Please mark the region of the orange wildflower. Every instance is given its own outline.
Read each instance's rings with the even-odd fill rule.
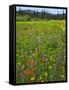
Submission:
[[[27,66],[28,65],[32,67],[34,67],[35,63],[35,62],[32,58],[32,60],[27,62]]]
[[[17,76],[15,77],[20,78],[21,77],[21,73],[15,75]]]
[[[34,65],[35,63],[36,62],[32,59],[30,63],[30,65]]]
[[[25,74],[28,75],[30,75],[30,70],[25,70]]]
[[[32,70],[25,70],[25,75],[34,75],[34,69],[30,69]]]

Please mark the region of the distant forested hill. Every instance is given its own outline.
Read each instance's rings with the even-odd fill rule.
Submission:
[[[16,11],[16,20],[19,21],[30,21],[35,20],[33,21],[46,20],[54,19],[58,20],[62,20],[66,18],[66,14],[63,12],[62,14],[56,13],[58,14],[53,14],[46,11],[41,11],[40,13],[37,9],[37,11],[33,10],[35,11],[31,10],[18,10],[20,11]]]

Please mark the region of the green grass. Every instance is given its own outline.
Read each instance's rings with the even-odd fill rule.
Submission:
[[[46,20],[48,21],[33,21],[25,22],[27,21],[23,22],[16,22],[16,82],[19,83],[26,83],[43,82],[58,81],[62,81],[66,80],[65,71],[66,73],[65,69],[66,59],[66,37],[65,39],[66,34],[65,21],[63,20],[48,20],[50,21]]]

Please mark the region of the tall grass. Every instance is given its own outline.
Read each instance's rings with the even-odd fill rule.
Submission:
[[[66,37],[65,39],[66,34],[65,21],[63,20],[48,20],[50,21],[46,20],[48,21],[39,21],[23,22],[16,22],[16,82],[19,83],[27,83],[42,82],[59,81],[64,81],[66,79],[65,72],[66,56]]]

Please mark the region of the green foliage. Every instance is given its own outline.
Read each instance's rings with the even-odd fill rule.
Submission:
[[[63,20],[56,20],[40,21],[29,21],[29,22],[25,20],[25,22],[16,22],[16,67],[17,65],[16,70],[16,82],[19,83],[27,83],[42,82],[59,81],[64,81],[66,78],[65,73],[66,55],[66,45],[65,40],[66,42],[65,33],[66,33],[65,28],[65,21]],[[24,19],[28,19],[28,16],[27,16],[25,17],[24,18]]]
[[[23,15],[20,16],[19,14],[16,18],[16,21],[31,21],[31,17],[29,15],[21,16]]]

